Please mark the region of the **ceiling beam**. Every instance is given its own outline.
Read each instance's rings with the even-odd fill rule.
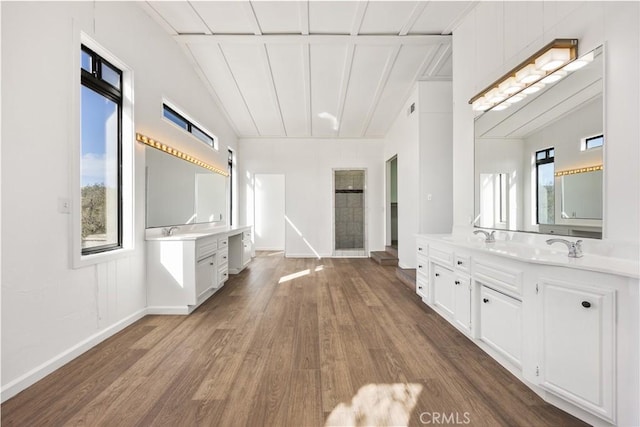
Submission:
[[[306,119],[306,133],[308,136],[312,136],[312,111],[311,107],[312,103],[311,95],[311,82],[310,49],[310,44],[306,44],[302,46],[303,52],[303,71],[304,93],[304,98],[306,113],[305,115]]]
[[[429,80],[450,80],[452,76],[435,76],[438,72],[444,65],[451,55],[452,53],[451,44],[447,43],[440,46],[434,54],[424,70],[419,76],[418,80],[422,81]]]
[[[248,2],[243,2],[243,5],[246,11],[247,17],[254,32],[254,35],[262,35],[262,31],[260,26],[256,15],[253,6],[250,1],[246,1]]]
[[[336,136],[339,136],[342,124],[342,120],[346,98],[348,90],[351,72],[355,51],[355,45],[351,44],[347,46],[347,53],[345,57],[345,63],[342,76],[340,92],[338,102],[338,110],[336,116],[338,123],[338,128],[336,131]]]
[[[299,24],[302,35],[309,35],[309,5],[308,1],[303,1],[298,3],[299,5]]]
[[[402,36],[406,36],[413,27],[415,23],[420,17],[427,6],[428,2],[424,1],[419,1],[414,8],[407,21],[400,30],[399,35]]]
[[[261,50],[261,55],[264,65],[266,71],[268,75],[267,79],[269,82],[269,90],[271,94],[272,100],[279,116],[282,125],[282,129],[285,135],[288,136],[288,134],[284,120],[283,114],[275,84],[273,72],[272,67],[271,69],[270,59],[266,45],[263,45]]]
[[[173,37],[178,43],[187,44],[205,43],[212,44],[222,44],[226,43],[241,44],[299,44],[303,43],[318,44],[343,44],[366,45],[379,45],[383,46],[396,45],[437,45],[451,42],[451,36],[445,35],[408,35],[404,36],[392,35],[336,35],[322,34],[300,35],[296,34],[240,35],[201,35],[174,35]]]
[[[358,6],[354,18],[350,34],[353,36],[357,36],[359,32],[362,25],[368,4],[368,1],[362,1],[358,2]]]

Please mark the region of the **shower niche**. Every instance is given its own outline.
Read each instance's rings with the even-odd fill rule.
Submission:
[[[366,199],[365,195],[366,183],[366,171],[362,169],[350,169],[346,170],[334,170],[334,256],[366,256]]]

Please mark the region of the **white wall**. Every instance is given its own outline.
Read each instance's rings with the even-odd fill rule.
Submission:
[[[398,115],[384,139],[384,161],[386,161],[397,155],[397,191],[398,213],[398,250],[399,266],[403,268],[415,268],[416,263],[415,246],[415,236],[418,232],[419,226],[419,204],[418,200],[419,188],[419,128],[420,122],[419,85],[416,85]],[[416,109],[412,114],[408,114],[409,106],[414,103],[416,104]]]
[[[2,2],[2,266],[2,400],[6,399],[100,339],[142,315],[146,306],[144,233],[144,147],[135,143],[135,249],[124,258],[83,268],[71,269],[71,216],[57,212],[58,197],[69,198],[78,184],[71,181],[72,152],[79,149],[79,141],[73,139],[78,119],[70,115],[80,100],[74,98],[79,82],[74,80],[74,55],[80,55],[79,30],[83,31],[134,70],[135,130],[168,143],[222,168],[226,168],[226,145],[236,146],[235,136],[176,43],[133,2],[84,2],[54,3]],[[163,96],[168,97],[220,138],[221,153],[214,153],[202,143],[161,118]]]
[[[452,110],[451,97],[452,83],[447,81],[424,81],[417,84],[385,137],[384,158],[387,160],[397,154],[398,212],[398,248],[399,266],[405,268],[416,268],[415,234],[420,233],[449,233],[452,227],[452,168],[451,164]],[[412,103],[417,104],[414,114],[407,114]]]
[[[553,39],[566,37],[579,39],[579,55],[605,43],[605,191],[604,238],[616,241],[625,241],[637,244],[640,240],[640,171],[638,165],[640,157],[640,130],[637,119],[640,115],[639,85],[640,81],[640,4],[636,2],[479,2],[453,32],[454,170],[454,226],[468,227],[473,214],[473,113],[467,102],[472,96]]]
[[[419,139],[419,173],[420,177],[419,196],[419,233],[451,233],[452,225],[453,194],[452,189],[452,134],[453,130],[452,119],[452,81],[425,81],[419,83],[419,107],[420,116]]]
[[[250,225],[254,224],[253,211],[253,198],[254,174],[284,174],[286,181],[286,216],[288,220],[286,227],[286,255],[292,257],[332,256],[333,250],[333,205],[332,168],[367,168],[366,198],[368,207],[367,226],[368,251],[384,250],[384,163],[381,140],[286,139],[242,139],[239,143],[239,155],[242,161],[239,167],[238,181],[241,213],[240,221]]]

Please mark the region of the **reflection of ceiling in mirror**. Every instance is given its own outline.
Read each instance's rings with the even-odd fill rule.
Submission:
[[[569,74],[564,78],[536,93],[502,111],[494,111],[490,110],[478,116],[475,121],[475,138],[524,138],[561,119],[575,110],[602,97],[602,89],[603,63],[602,46],[594,50],[594,60],[586,66]]]

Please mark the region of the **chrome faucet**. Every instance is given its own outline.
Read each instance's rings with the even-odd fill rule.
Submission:
[[[484,234],[486,243],[490,243],[495,242],[495,231],[491,231],[491,233],[488,232],[483,230],[476,230],[472,233],[474,234],[478,234],[480,233]]]
[[[568,248],[569,252],[568,253],[568,257],[573,258],[578,258],[583,256],[582,245],[582,240],[577,240],[576,242],[572,242],[564,239],[556,238],[546,240],[546,243],[550,245],[554,243],[561,243],[565,244]]]
[[[166,236],[170,236],[174,233],[172,232],[179,229],[180,228],[176,226],[172,226],[168,228],[163,228],[163,234]]]

